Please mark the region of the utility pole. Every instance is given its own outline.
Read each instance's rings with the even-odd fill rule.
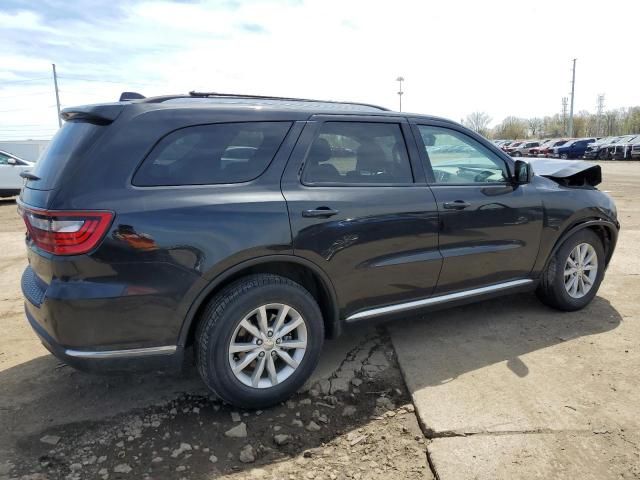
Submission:
[[[62,122],[60,116],[60,106],[59,93],[57,80],[56,65],[52,63],[53,75],[53,76],[55,91],[57,110],[57,114],[59,127],[63,126],[62,125]]]
[[[599,136],[601,133],[601,129],[602,123],[601,123],[603,111],[604,109],[604,101],[605,95],[600,93],[597,97],[597,115],[596,132],[596,136]]]
[[[568,98],[566,97],[562,97],[562,126],[563,130],[567,135],[567,110]]]
[[[397,92],[399,97],[399,111],[402,112],[402,96],[404,93],[402,90],[402,83],[404,80],[405,79],[401,76],[400,76],[395,80],[399,82],[399,91]]]
[[[576,60],[574,57],[573,62],[572,74],[571,89],[571,97],[570,108],[568,128],[568,136],[573,138],[573,120],[574,104],[575,82]]]

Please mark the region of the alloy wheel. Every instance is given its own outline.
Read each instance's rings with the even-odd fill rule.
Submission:
[[[584,297],[590,291],[594,284],[597,276],[598,266],[598,260],[596,252],[593,246],[588,243],[580,243],[570,253],[565,263],[564,272],[564,281],[565,289],[570,296],[577,299]]]
[[[246,315],[239,323],[231,337],[229,348],[229,363],[234,376],[245,385],[254,388],[270,388],[283,382],[295,372],[304,357],[307,346],[307,327],[304,319],[293,307],[279,303],[272,303],[258,307]]]

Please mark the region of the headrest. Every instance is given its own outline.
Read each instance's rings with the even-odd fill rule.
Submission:
[[[332,156],[332,151],[328,141],[323,138],[316,138],[313,143],[311,147],[307,158],[307,162],[312,165],[316,165],[322,162],[329,160]]]

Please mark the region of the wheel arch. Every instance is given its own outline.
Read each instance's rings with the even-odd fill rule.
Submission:
[[[279,275],[289,278],[305,287],[315,298],[323,315],[326,335],[329,338],[335,338],[340,334],[341,326],[337,296],[334,287],[327,274],[314,263],[300,257],[282,254],[258,257],[241,263],[226,270],[214,278],[198,295],[189,308],[182,325],[178,340],[178,345],[185,346],[192,344],[200,312],[210,299],[228,284],[244,276],[257,273],[270,273]]]
[[[546,260],[542,271],[545,271],[550,261],[564,242],[572,235],[584,229],[589,229],[595,232],[601,240],[605,251],[606,265],[609,263],[616,245],[618,233],[618,227],[611,221],[603,219],[583,219],[567,228],[557,239]]]

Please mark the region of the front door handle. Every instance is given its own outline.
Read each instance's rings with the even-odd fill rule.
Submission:
[[[302,216],[308,218],[328,218],[335,215],[340,212],[331,208],[322,206],[324,207],[319,207],[315,209],[305,210],[302,212]]]
[[[471,206],[471,204],[465,201],[461,200],[455,200],[457,201],[449,202],[445,202],[442,206],[446,209],[461,210]]]

